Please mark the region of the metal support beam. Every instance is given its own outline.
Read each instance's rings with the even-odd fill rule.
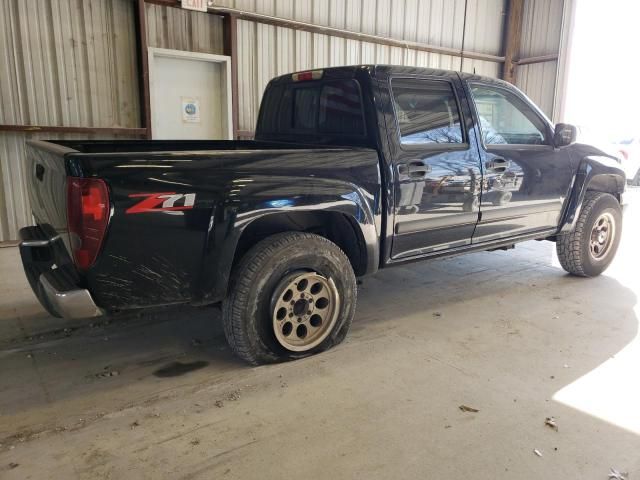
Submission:
[[[554,89],[555,93],[552,109],[552,121],[559,122],[565,121],[566,96],[568,85],[568,78],[571,62],[570,57],[573,49],[572,44],[574,36],[575,20],[577,0],[564,0],[560,42],[558,46],[558,59]]]
[[[152,139],[151,113],[150,98],[149,75],[148,54],[146,25],[145,0],[137,0],[134,5],[135,17],[137,57],[138,68],[139,98],[141,125],[146,129],[146,138]]]
[[[505,30],[504,43],[504,61],[502,78],[511,83],[515,83],[516,75],[516,68],[517,64],[515,60],[519,55],[521,41],[524,10],[524,0],[508,0],[508,9],[507,22]]]
[[[239,133],[238,127],[239,115],[238,98],[239,94],[238,83],[238,66],[237,31],[237,17],[226,14],[223,18],[224,40],[224,54],[231,58],[231,75],[232,107],[232,128],[233,138],[236,139]]]

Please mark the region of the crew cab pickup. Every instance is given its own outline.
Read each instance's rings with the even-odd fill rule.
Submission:
[[[379,65],[362,65],[292,73],[271,80],[265,90],[253,141],[170,141],[29,141],[30,197],[35,225],[21,230],[21,253],[25,271],[36,296],[53,316],[82,318],[141,308],[173,304],[221,304],[225,335],[235,354],[254,364],[301,357],[326,350],[344,339],[355,312],[356,279],[394,265],[481,250],[508,248],[519,242],[532,239],[556,241],[560,264],[571,274],[588,277],[600,274],[613,259],[620,239],[625,175],[614,158],[595,148],[575,143],[575,127],[552,123],[522,92],[504,81],[450,71]]]

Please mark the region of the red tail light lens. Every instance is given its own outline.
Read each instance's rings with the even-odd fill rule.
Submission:
[[[71,241],[71,246],[75,263],[78,268],[84,270],[93,265],[99,252],[106,230],[110,214],[108,190],[104,181],[99,179],[68,177],[67,186],[67,211],[68,225]]]

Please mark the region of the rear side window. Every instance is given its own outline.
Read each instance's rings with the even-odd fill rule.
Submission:
[[[459,112],[456,98],[450,83],[445,81],[418,79],[392,79],[392,94],[400,135],[400,142],[404,145],[447,144],[460,144],[464,143]]]
[[[338,136],[363,136],[365,132],[362,98],[358,83],[354,80],[338,80],[326,82],[295,83],[284,86],[275,86],[267,90],[263,103],[263,110],[258,127],[259,132],[269,134],[328,134]]]

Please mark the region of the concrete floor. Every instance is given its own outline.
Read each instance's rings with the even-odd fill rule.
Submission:
[[[387,270],[363,282],[353,329],[344,345],[322,355],[292,363],[252,368],[234,359],[226,346],[215,308],[164,311],[110,322],[69,324],[46,316],[29,290],[14,247],[0,250],[0,477],[4,479],[146,478],[261,479],[273,478],[452,479],[540,478],[606,479],[612,467],[635,478],[640,472],[640,343],[638,336],[640,195],[636,191],[626,215],[625,233],[618,258],[604,276],[588,280],[569,277],[559,268],[551,242],[529,242],[509,252],[482,253]],[[557,431],[545,425],[546,417],[555,417]],[[480,410],[476,413],[460,411],[461,404]]]

